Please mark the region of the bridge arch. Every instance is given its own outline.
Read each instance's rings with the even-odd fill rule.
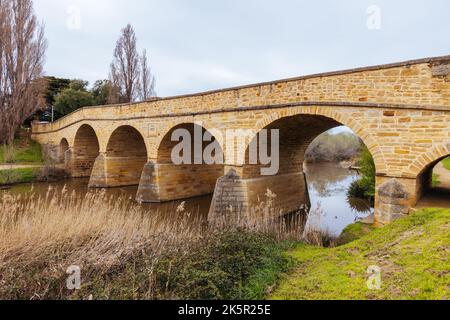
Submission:
[[[81,177],[90,177],[94,166],[95,161],[99,154],[100,148],[99,141],[96,133],[92,126],[86,124],[82,124],[79,128],[76,133],[74,141],[73,150],[73,157],[71,167],[72,176],[76,178]]]
[[[114,130],[107,141],[106,152],[97,159],[97,167],[101,170],[97,170],[91,180],[90,185],[97,187],[109,187],[130,186],[139,184],[144,167],[148,160],[148,152],[144,137],[135,127],[128,125],[123,125]]]
[[[303,108],[291,108],[284,112],[274,112],[268,115],[266,115],[256,123],[255,129],[257,133],[274,123],[283,119],[296,116],[315,116],[329,119],[335,122],[335,127],[340,126],[345,126],[351,129],[364,143],[372,154],[377,168],[377,172],[381,172],[386,169],[385,161],[382,153],[380,150],[379,145],[371,134],[369,129],[364,127],[349,115],[336,111],[329,107],[305,107]],[[332,126],[322,132],[324,132],[333,128]],[[318,136],[317,134],[313,139]]]
[[[435,166],[439,162],[446,158],[450,153],[450,143],[445,144],[441,144],[424,153],[417,157],[408,168],[408,170],[404,172],[405,175],[409,175],[413,177],[418,177],[430,168],[428,167],[434,163]]]
[[[433,185],[433,176],[434,170],[439,163],[450,156],[450,144],[446,145],[441,145],[434,148],[430,150],[426,153],[417,158],[419,159],[411,166],[409,173],[416,176],[416,197],[415,202],[419,202],[424,196],[433,198],[437,194],[441,193],[445,190],[438,190],[441,188],[435,188]],[[447,198],[450,193],[447,189],[445,197]]]
[[[168,130],[161,138],[157,150],[156,159],[148,163],[143,175],[138,193],[138,200],[145,202],[162,202],[190,198],[212,194],[214,190],[217,179],[224,174],[223,153],[223,149],[221,143],[216,138],[213,133],[196,123],[184,122],[176,125]],[[198,157],[200,154],[200,150],[202,155],[206,152],[212,156],[212,159],[206,159],[203,157]],[[173,159],[172,154],[174,150],[178,150],[177,159]],[[202,141],[205,135],[209,137],[211,141]],[[209,160],[222,159],[211,164]],[[182,143],[186,148],[179,149]],[[196,137],[200,139],[196,146]],[[174,133],[181,133],[173,138]]]
[[[151,158],[157,159],[159,157],[161,148],[164,144],[164,141],[170,140],[171,135],[175,130],[185,128],[191,130],[192,128],[189,129],[189,126],[196,125],[195,126],[204,128],[204,132],[209,132],[217,143],[219,143],[221,149],[225,154],[225,145],[224,136],[223,132],[218,129],[216,129],[214,125],[208,122],[196,121],[188,121],[180,119],[180,120],[176,122],[172,122],[168,125],[161,131],[155,144],[156,144],[155,154]]]
[[[287,112],[273,112],[263,117],[255,126],[255,136],[244,144],[244,163],[237,162],[236,166],[229,169],[226,176],[219,180],[214,199],[210,212],[210,219],[215,220],[230,208],[237,212],[240,212],[252,217],[262,214],[266,215],[267,211],[257,212],[262,204],[270,203],[270,214],[277,216],[298,211],[303,206],[311,207],[304,166],[307,149],[316,138],[331,129],[342,126],[350,128],[365,144],[374,157],[377,168],[383,164],[377,145],[371,135],[348,116],[327,110],[309,109],[304,110],[292,109]],[[267,154],[271,159],[271,164],[261,164],[260,153],[261,143],[252,144],[252,142],[261,142],[261,133],[266,129],[262,137],[267,137]],[[279,134],[279,156],[272,154],[271,137],[274,134]],[[257,145],[258,149],[251,154],[252,147]],[[229,196],[223,197],[219,194],[225,194]]]

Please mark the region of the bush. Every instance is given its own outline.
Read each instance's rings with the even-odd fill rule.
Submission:
[[[375,164],[372,155],[366,146],[361,155],[359,165],[361,169],[361,179],[352,183],[348,191],[348,196],[350,197],[371,199],[373,202],[375,195],[376,171]]]

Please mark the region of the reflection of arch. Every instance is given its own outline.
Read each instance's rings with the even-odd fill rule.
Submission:
[[[65,163],[65,155],[66,153],[69,149],[69,144],[67,140],[68,139],[63,138],[60,143],[59,145],[58,156],[58,163],[62,164]]]
[[[106,153],[108,180],[108,186],[120,186],[135,185],[139,184],[143,168],[147,162],[147,150],[144,138],[142,136],[138,130],[131,126],[121,126],[113,132],[107,144]]]
[[[95,130],[91,126],[84,124],[78,130],[76,134],[74,142],[73,154],[72,177],[90,177],[95,161],[99,153],[99,142]]]

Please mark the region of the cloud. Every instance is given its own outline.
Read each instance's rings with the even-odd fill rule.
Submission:
[[[95,0],[35,0],[35,7],[39,18],[45,21],[49,45],[46,69],[48,74],[73,78],[83,78],[93,82],[107,77],[114,46],[122,28],[129,22],[135,27],[140,49],[147,48],[156,79],[158,95],[165,96],[214,89],[308,74],[431,56],[450,54],[450,44],[447,40],[450,29],[450,21],[446,16],[450,9],[450,2],[443,0],[434,0],[432,6],[424,0],[375,1],[381,10],[381,30],[371,30],[367,28],[367,8],[375,3],[371,0],[353,0],[341,1],[325,0],[312,2],[293,0],[281,0],[277,2],[262,0],[188,0]],[[73,5],[80,9],[81,27],[74,30],[67,27],[68,14],[67,9]]]

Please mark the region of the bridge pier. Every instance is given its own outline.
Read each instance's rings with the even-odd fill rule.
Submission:
[[[307,186],[306,177],[303,172],[289,173],[272,176],[262,176],[254,178],[241,178],[241,174],[239,168],[229,168],[226,175],[218,179],[215,190],[208,218],[209,222],[232,222],[244,219],[258,219],[272,217],[276,217],[298,211],[303,207],[310,207],[311,205]]]
[[[109,156],[105,153],[100,153],[95,161],[90,179],[89,186],[91,188],[107,188],[129,186],[138,185],[140,181],[142,172],[145,162],[141,157],[115,157]]]
[[[419,178],[402,178],[383,176],[379,176],[376,180],[375,218],[375,224],[382,226],[390,223],[409,214],[412,207],[420,200],[425,188],[425,181],[423,181]]]
[[[158,163],[155,161],[150,161],[144,167],[140,181],[137,196],[139,202],[157,203],[192,198],[212,194],[217,180],[223,173],[223,165],[208,165],[204,164],[196,165],[177,165],[165,163]]]

